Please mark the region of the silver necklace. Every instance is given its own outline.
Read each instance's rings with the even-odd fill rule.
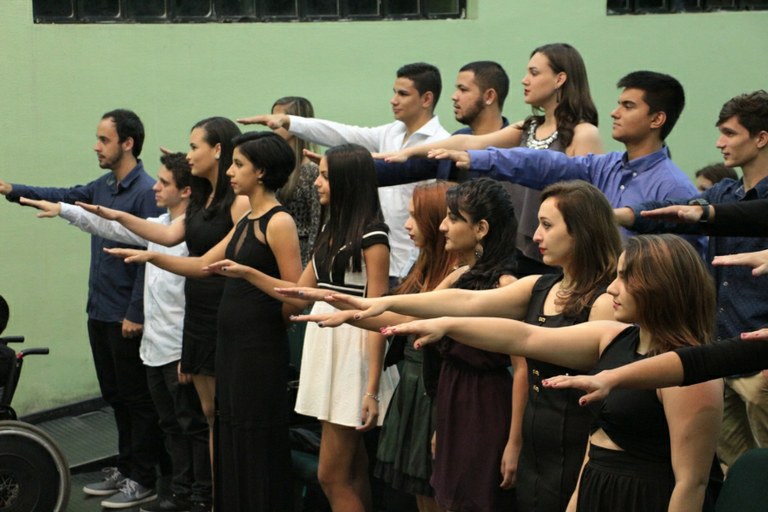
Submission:
[[[557,139],[558,135],[558,130],[554,131],[551,135],[544,139],[537,139],[535,136],[535,132],[537,128],[537,125],[535,121],[532,121],[529,127],[527,136],[526,145],[528,148],[537,149],[548,149],[553,142]]]

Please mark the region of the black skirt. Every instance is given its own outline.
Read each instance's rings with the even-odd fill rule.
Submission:
[[[590,444],[589,460],[582,473],[579,489],[577,510],[585,512],[667,512],[670,498],[675,485],[675,480],[670,461],[655,462],[641,459],[624,451],[611,450]]]

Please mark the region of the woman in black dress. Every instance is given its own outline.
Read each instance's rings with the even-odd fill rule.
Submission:
[[[282,305],[250,283],[247,278],[254,273],[278,283],[282,280],[298,281],[301,271],[298,237],[294,221],[275,198],[275,191],[284,184],[294,166],[295,158],[289,146],[277,135],[270,132],[244,134],[234,140],[233,163],[228,172],[233,190],[249,199],[251,212],[240,219],[229,234],[203,256],[180,258],[144,251],[116,251],[111,254],[126,258],[126,262],[149,262],[170,271],[199,278],[217,274],[234,278],[226,281],[219,312],[216,365],[218,413],[215,425],[215,509],[236,512],[290,510],[292,501],[287,394],[288,347]]]

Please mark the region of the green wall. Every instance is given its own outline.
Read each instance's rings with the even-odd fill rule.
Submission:
[[[601,130],[608,149],[620,149],[610,138],[610,113],[617,96],[615,81],[629,71],[645,68],[669,73],[679,78],[687,89],[688,105],[669,142],[678,165],[690,171],[718,159],[713,125],[721,103],[736,94],[765,87],[768,12],[605,16],[605,0],[471,0],[468,20],[380,22],[152,25],[33,25],[30,0],[0,1],[0,179],[23,183],[62,186],[90,181],[100,173],[91,149],[97,122],[103,112],[121,106],[136,110],[149,130],[143,155],[150,171],[156,168],[159,144],[184,149],[189,128],[195,121],[214,114],[235,117],[265,112],[277,96],[302,94],[313,100],[318,116],[359,124],[380,124],[392,120],[388,103],[395,69],[405,63],[424,59],[441,67],[446,85],[438,111],[447,129],[456,129],[449,98],[456,70],[466,61],[495,59],[505,66],[514,83],[505,114],[515,120],[527,115],[519,84],[531,49],[547,42],[568,41],[581,51],[589,70],[593,94],[601,115]],[[25,334],[29,345],[51,346],[51,356],[29,360],[18,395],[17,408],[25,414],[98,394],[88,346],[84,315],[88,261],[88,237],[59,220],[37,220],[33,211],[0,201],[0,290],[14,309],[7,334]]]

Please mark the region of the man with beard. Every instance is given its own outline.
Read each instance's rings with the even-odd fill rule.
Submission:
[[[454,132],[453,135],[483,135],[497,131],[509,125],[508,120],[502,116],[503,105],[509,90],[509,78],[502,66],[494,61],[475,61],[465,65],[460,69],[456,79],[455,90],[452,96],[455,120],[467,126]],[[531,241],[538,224],[539,193],[521,186],[505,182],[504,186],[511,195],[519,225],[516,244],[517,248],[518,270],[522,275],[549,273],[556,270],[542,264],[536,244]],[[446,179],[461,181],[477,176],[473,173],[463,172],[449,161],[420,158],[412,158],[404,162],[386,162],[382,160],[375,161],[379,186],[388,186],[431,178]]]
[[[117,468],[107,468],[105,481],[86,485],[83,492],[90,495],[113,496],[103,505],[111,508],[126,508],[155,498],[155,467],[162,449],[158,419],[147,385],[146,371],[139,354],[143,322],[143,297],[144,265],[129,265],[104,253],[104,248],[127,247],[93,234],[91,238],[91,258],[87,307],[89,338],[97,376],[102,396],[113,407],[118,433],[118,455]],[[18,202],[21,197],[46,201],[73,203],[77,201],[116,208],[144,218],[159,216],[163,212],[156,204],[153,189],[154,181],[145,171],[139,158],[144,140],[144,127],[138,116],[130,110],[117,109],[104,114],[98,125],[94,147],[100,167],[111,171],[88,184],[66,188],[49,188],[10,184],[0,180],[0,191],[9,201]]]

